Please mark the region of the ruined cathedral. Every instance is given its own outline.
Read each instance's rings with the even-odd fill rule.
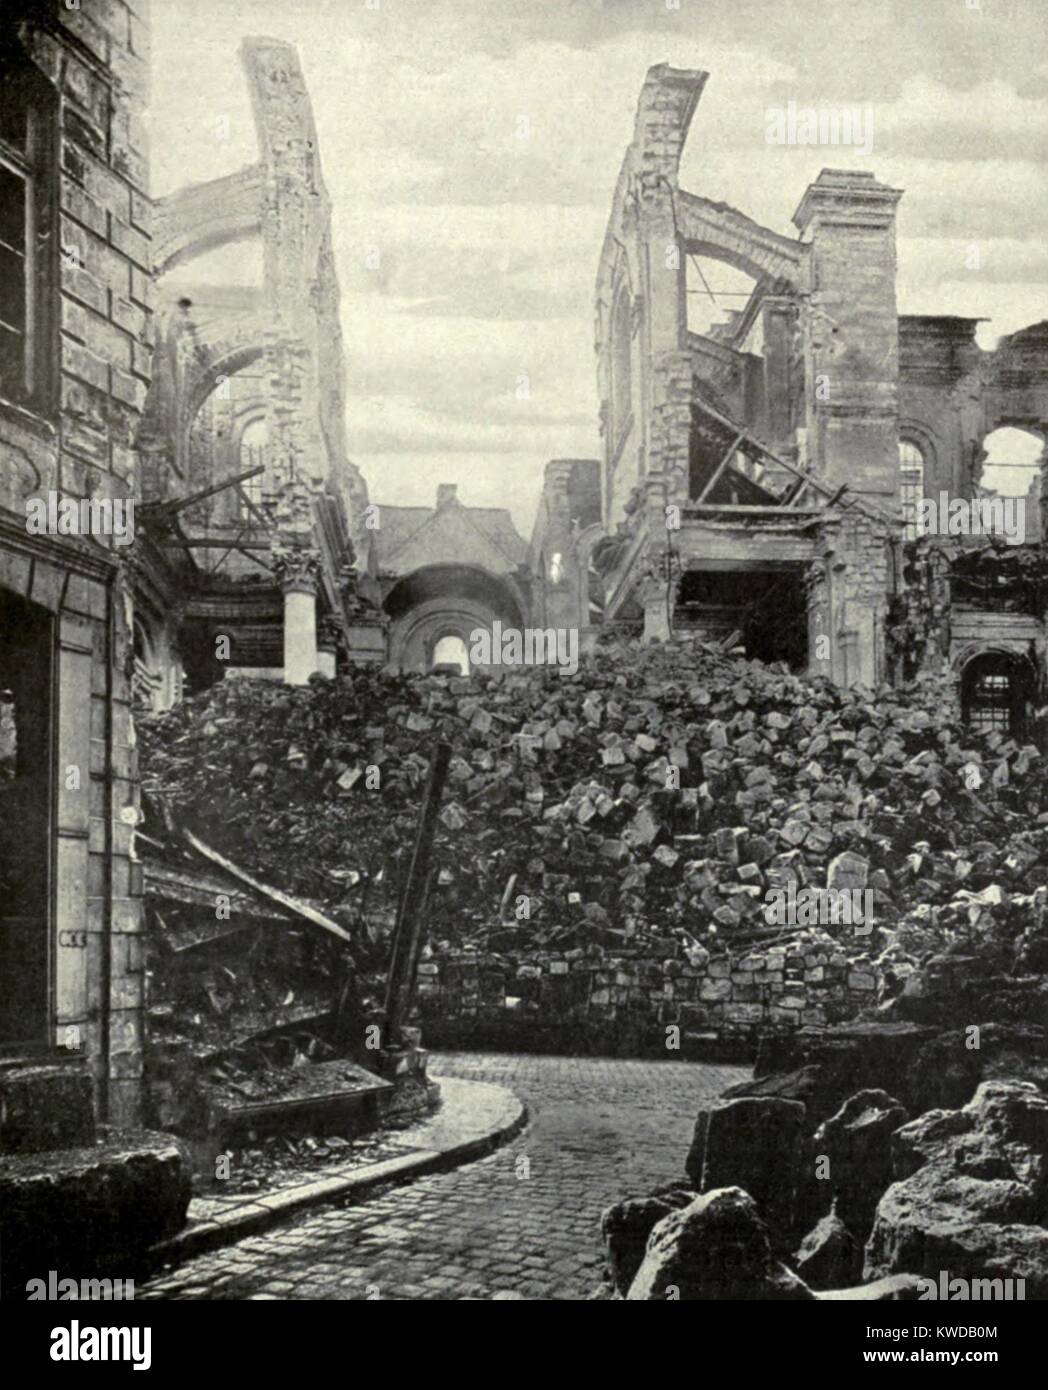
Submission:
[[[689,633],[846,684],[908,679],[922,671],[955,671],[967,718],[1017,733],[1029,726],[1044,680],[1047,594],[1036,488],[1030,493],[1024,542],[919,534],[922,498],[981,496],[985,437],[1005,425],[1044,441],[1048,427],[1048,324],[1036,324],[982,351],[973,319],[899,316],[896,301],[895,213],[903,193],[865,170],[827,168],[800,196],[791,232],[766,229],[741,212],[679,187],[677,167],[707,74],[658,66],[647,73],[596,265],[597,457],[548,462],[531,537],[520,536],[507,509],[472,507],[451,482],[438,486],[431,507],[405,507],[364,482],[345,432],[344,360],[329,204],[308,92],[294,48],[262,37],[241,45],[257,130],[258,160],[233,174],[150,199],[146,133],[149,45],[147,6],[119,1],[94,9],[9,3],[0,17],[6,100],[0,137],[4,306],[0,316],[0,708],[3,832],[19,842],[0,907],[0,1041],[15,1047],[66,1046],[88,1058],[103,1116],[131,1121],[138,1113],[142,1068],[141,868],[133,849],[140,800],[133,709],[163,710],[218,680],[265,676],[297,685],[365,663],[468,672],[470,635],[477,627],[572,629],[583,653],[609,632],[665,641]],[[26,504],[45,498],[136,503],[134,545],[102,535],[30,533]],[[741,306],[703,333],[688,325],[696,265],[720,262],[749,280]],[[259,284],[193,284],[193,262],[234,241],[259,249]]]
[[[896,300],[896,212],[903,193],[867,170],[826,168],[800,196],[790,233],[760,226],[742,212],[680,187],[679,160],[708,75],[659,65],[646,75],[599,254],[595,301],[600,458],[550,461],[531,537],[519,535],[507,510],[471,507],[451,483],[438,486],[432,507],[405,507],[369,488],[348,455],[343,420],[343,362],[328,206],[309,101],[295,53],[285,45],[254,39],[242,48],[262,156],[256,166],[160,200],[153,209],[152,268],[157,299],[156,347],[138,442],[149,546],[140,553],[134,638],[136,692],[158,708],[227,674],[267,671],[295,682],[362,662],[468,671],[469,633],[492,624],[577,630],[584,651],[605,631],[669,640],[686,631],[844,684],[907,680],[922,671],[954,670],[966,717],[1017,731],[1029,724],[1044,677],[1044,608],[1038,468],[1031,466],[1021,533],[946,527],[946,503],[991,500],[980,478],[986,438],[1003,427],[1026,431],[1042,452],[1048,408],[1048,324],[1032,325],[985,352],[976,342],[977,319],[899,315]],[[169,273],[226,241],[260,239],[265,269],[261,288],[169,286]],[[690,300],[708,287],[702,268],[720,263],[748,287],[727,313],[700,333],[691,325]],[[943,525],[927,524],[942,499]]]

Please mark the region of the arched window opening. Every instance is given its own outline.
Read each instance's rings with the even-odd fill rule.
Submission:
[[[924,497],[924,483],[925,461],[923,451],[912,440],[903,440],[899,442],[900,500],[906,540],[914,540],[923,533],[921,504]]]
[[[974,729],[984,732],[996,731],[1021,737],[1025,726],[1030,689],[1030,682],[1024,664],[1008,653],[990,652],[973,658],[965,667],[962,678],[962,712],[964,720]]]
[[[432,664],[432,670],[437,673],[452,674],[463,676],[469,676],[469,658],[467,646],[463,639],[456,635],[445,635],[438,640],[434,648]]]
[[[631,416],[632,408],[632,375],[631,358],[632,348],[631,297],[627,290],[622,289],[616,301],[612,322],[612,376],[611,385],[612,447],[617,446]]]

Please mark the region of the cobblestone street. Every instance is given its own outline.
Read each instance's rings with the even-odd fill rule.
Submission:
[[[584,1299],[599,1285],[601,1267],[599,1216],[604,1205],[643,1192],[680,1174],[698,1107],[749,1073],[743,1068],[692,1063],[481,1054],[443,1054],[432,1057],[430,1073],[503,1084],[527,1102],[531,1121],[519,1136],[493,1155],[454,1171],[425,1178],[352,1207],[322,1207],[309,1216],[196,1259],[140,1288],[138,1298],[201,1299],[448,1299],[520,1296],[527,1298]]]

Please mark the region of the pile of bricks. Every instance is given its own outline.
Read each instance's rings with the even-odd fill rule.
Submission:
[[[932,682],[903,691],[846,690],[683,643],[670,647],[604,646],[571,677],[540,667],[465,678],[396,675],[374,669],[296,689],[255,682],[224,682],[142,730],[144,790],[158,793],[207,840],[260,877],[364,926],[377,947],[395,908],[430,750],[439,737],[454,747],[434,860],[441,868],[430,897],[432,955],[422,974],[454,992],[435,966],[472,950],[480,960],[501,959],[513,976],[499,998],[552,1000],[585,952],[589,1006],[615,1010],[640,991],[663,1023],[675,1009],[695,1011],[696,1022],[804,1017],[828,1006],[821,994],[889,996],[927,955],[973,943],[1019,961],[1041,950],[1044,885],[1048,883],[1048,803],[1040,752],[995,732],[978,735],[960,725],[945,686]],[[873,908],[862,930],[826,928],[827,957],[804,966],[825,976],[792,981],[777,948],[761,968],[721,964],[827,927],[821,916],[769,926],[768,899],[807,888],[859,890]]]

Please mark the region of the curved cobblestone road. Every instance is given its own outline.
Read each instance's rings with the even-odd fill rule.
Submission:
[[[136,1290],[138,1297],[193,1299],[488,1299],[501,1295],[574,1300],[587,1298],[601,1281],[599,1217],[604,1206],[627,1195],[641,1194],[680,1174],[698,1107],[750,1073],[743,1068],[690,1063],[469,1053],[432,1055],[430,1072],[504,1084],[528,1103],[529,1126],[505,1147],[486,1158],[453,1171],[424,1178],[351,1207],[326,1206],[296,1221],[194,1260]]]

